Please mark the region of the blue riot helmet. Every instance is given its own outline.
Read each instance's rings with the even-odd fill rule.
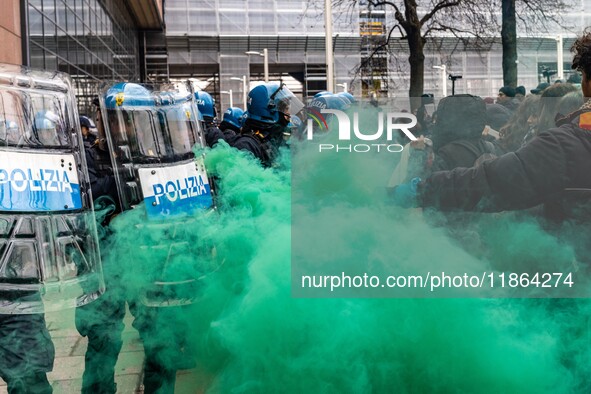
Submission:
[[[343,111],[349,108],[349,102],[342,98],[335,95],[323,95],[325,96],[316,97],[311,100],[306,108],[318,111],[324,109],[334,109]]]
[[[34,120],[34,125],[32,139],[45,146],[60,146],[60,132],[58,132],[60,118],[52,111],[47,111],[43,110],[36,113]]]
[[[231,129],[236,132],[239,132],[240,128],[242,127],[244,111],[240,108],[236,107],[230,107],[223,113],[222,121],[219,128],[223,130],[227,129]]]
[[[318,111],[322,109],[326,109],[330,107],[328,101],[327,96],[317,96],[319,97],[315,97],[311,100],[310,101],[307,106],[308,110],[312,109]]]
[[[288,89],[286,85],[277,83],[265,83],[254,88],[250,91],[247,104],[247,116],[242,130],[242,134],[251,136],[260,142],[260,149],[245,149],[250,151],[258,158],[259,158],[264,166],[270,166],[279,152],[279,148],[284,142],[285,133],[290,131],[289,128],[290,116],[299,113],[304,107],[301,101]],[[240,145],[241,140],[234,141],[234,146]]]
[[[203,118],[203,121],[207,123],[213,123],[216,116],[216,112],[213,98],[210,94],[204,91],[196,91],[195,94],[195,98],[199,112]]]
[[[17,145],[21,137],[21,133],[18,125],[15,121],[11,120],[6,120],[4,121],[0,121],[0,143],[10,145]]]
[[[328,96],[320,96],[312,99],[307,105],[306,110],[307,118],[313,120],[314,129],[328,130],[328,124],[327,119],[329,118],[327,114],[323,114],[320,112],[324,109],[330,109],[328,100]]]
[[[103,97],[103,103],[106,111],[102,111],[103,121],[105,125],[105,130],[108,130],[107,137],[111,146],[116,146],[123,149],[124,156],[130,156],[129,145],[136,146],[136,138],[135,133],[136,129],[140,131],[144,128],[151,129],[150,125],[146,123],[146,119],[140,123],[140,111],[144,106],[144,110],[155,105],[155,102],[149,91],[143,86],[135,83],[122,82],[114,85],[107,90]]]
[[[329,95],[327,96],[333,95],[333,93],[328,91],[321,91],[317,93],[313,96],[315,98]]]
[[[341,100],[346,103],[347,106],[350,106],[352,104],[348,97],[344,96],[340,94],[334,95]]]
[[[329,129],[335,115],[324,113],[323,115],[322,110],[328,109],[346,111],[349,107],[348,101],[346,101],[342,98],[335,95],[326,95],[313,98],[309,103],[307,107],[307,117],[313,120],[314,130],[323,130],[325,131]]]
[[[341,93],[337,93],[336,95],[342,98],[346,98],[350,103],[351,104],[355,104],[357,101],[353,95],[351,93],[347,92],[339,92]]]
[[[333,96],[328,97],[329,104],[331,109],[335,109],[343,111],[347,110],[350,106],[350,101],[346,98],[337,95],[333,95]]]
[[[301,119],[296,115],[292,115],[291,117],[290,124],[292,128],[292,130],[296,129],[299,130],[303,125],[303,123]]]
[[[269,125],[276,124],[283,126],[287,126],[289,122],[289,116],[297,114],[304,106],[302,102],[290,91],[285,84],[271,83],[266,83],[253,88],[249,93],[247,107],[247,122],[251,120]]]

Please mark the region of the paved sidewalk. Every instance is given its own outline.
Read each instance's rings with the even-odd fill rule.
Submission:
[[[56,349],[56,354],[53,371],[48,374],[48,378],[54,389],[54,394],[67,394],[80,393],[84,366],[84,356],[87,345],[87,339],[79,335],[74,324],[74,309],[46,314],[46,321]],[[123,334],[123,346],[116,365],[116,378],[118,393],[127,394],[144,393],[141,385],[143,358],[144,358],[143,347],[138,333],[131,325],[133,318],[128,311],[125,318],[125,328]],[[211,377],[205,375],[197,369],[178,372],[175,393],[183,394],[204,393],[211,381]],[[0,394],[7,394],[6,385],[0,378]]]

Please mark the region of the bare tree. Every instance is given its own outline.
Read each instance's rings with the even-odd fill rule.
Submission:
[[[501,0],[502,18],[501,37],[503,52],[503,59],[502,63],[503,71],[503,81],[505,86],[516,87],[518,82],[517,63],[517,24],[518,18],[524,29],[532,33],[536,32],[547,33],[552,26],[568,30],[573,29],[565,21],[562,17],[562,11],[568,9],[573,5],[573,1],[553,0],[522,0],[518,2],[515,0]]]
[[[406,40],[409,54],[410,81],[409,94],[412,109],[417,108],[424,86],[424,51],[427,38],[446,35],[467,43],[476,48],[484,46],[489,47],[490,43],[498,39],[499,23],[498,12],[502,5],[503,21],[507,13],[507,28],[503,27],[503,49],[507,56],[503,61],[506,84],[515,85],[517,80],[515,0],[424,0],[419,3],[415,0],[333,0],[334,5],[341,6],[350,5],[352,10],[355,6],[372,8],[389,7],[394,10],[395,24],[389,28],[385,38],[362,62],[359,69],[363,68],[366,62],[370,62],[372,57],[390,46],[391,40],[395,39]],[[540,22],[544,20],[558,21],[557,12],[565,7],[565,2],[561,0],[522,0],[524,10],[533,15],[526,17],[517,15],[522,22]],[[513,15],[513,26],[509,19]]]
[[[518,78],[517,71],[517,34],[516,11],[516,0],[501,0],[502,8],[502,23],[501,34],[503,53],[502,63],[503,73],[503,80],[504,86],[509,86],[516,87]]]

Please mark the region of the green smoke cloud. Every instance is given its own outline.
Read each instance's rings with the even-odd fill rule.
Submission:
[[[561,242],[533,221],[511,216],[487,217],[460,232],[436,226],[436,217],[424,219],[422,214],[392,207],[382,191],[397,160],[392,154],[364,156],[319,156],[313,144],[293,144],[293,158],[285,151],[278,168],[265,170],[254,160],[222,143],[207,153],[207,170],[218,178],[218,211],[185,219],[172,238],[169,228],[156,229],[144,225],[142,207],[119,216],[113,224],[114,240],[108,263],[117,263],[130,298],[139,297],[143,288],[162,275],[178,280],[200,278],[194,289],[195,302],[186,307],[168,308],[164,319],[153,320],[155,340],[171,344],[170,338],[182,338],[189,352],[171,352],[162,358],[174,365],[179,357],[195,358],[214,377],[208,391],[241,393],[360,392],[577,392],[589,387],[588,315],[591,309],[588,300],[317,298],[293,297],[291,257],[305,268],[316,267],[320,272],[334,268],[383,273],[397,268],[409,273],[414,269],[505,269],[551,259],[567,266],[576,258],[572,247]],[[182,243],[163,274],[162,264],[170,255],[170,248],[158,252],[140,245]],[[182,332],[165,328],[182,323]],[[478,247],[468,251],[463,245],[476,243]]]

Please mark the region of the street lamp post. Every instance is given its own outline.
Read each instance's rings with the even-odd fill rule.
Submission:
[[[243,78],[236,77],[232,77],[230,78],[231,80],[242,81],[243,85],[243,103],[244,109],[246,112],[247,106],[247,94],[248,96],[247,88],[247,78],[245,75],[241,77]]]
[[[442,81],[441,79],[442,87],[442,95],[443,97],[447,97],[447,82],[446,65],[444,64],[440,66],[433,66],[434,69],[438,69],[442,71]]]
[[[455,75],[449,74],[449,77],[448,77],[452,82],[452,96],[456,95],[455,94],[455,81],[459,79],[462,79],[462,75]]]
[[[334,93],[334,62],[332,28],[332,5],[331,0],[325,0],[325,42],[326,62],[327,84],[327,90]]]
[[[228,94],[229,96],[230,103],[230,107],[233,107],[233,94],[231,89],[227,91],[220,91],[220,93],[224,94]]]
[[[264,65],[264,77],[265,83],[269,83],[269,79],[268,58],[268,52],[267,48],[264,48],[262,54],[261,52],[253,51],[249,51],[245,52],[245,54],[250,55],[258,55],[263,57]]]

